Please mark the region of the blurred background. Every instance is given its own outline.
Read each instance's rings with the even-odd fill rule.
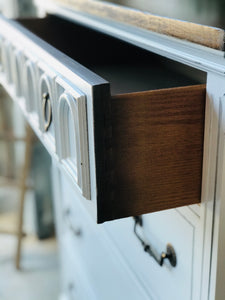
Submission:
[[[34,300],[44,299],[53,300],[58,299],[59,289],[59,278],[57,252],[57,246],[55,236],[51,184],[50,178],[51,160],[48,153],[32,132],[30,128],[26,128],[26,124],[19,109],[13,102],[3,88],[0,85],[0,103],[1,107],[0,112],[0,300]],[[10,18],[36,16],[38,12],[32,1],[28,0],[11,1],[9,0],[0,0],[0,13]],[[27,171],[28,175],[28,181],[24,177]]]
[[[149,12],[153,14],[187,21],[201,24],[219,27],[224,28],[225,21],[223,14],[225,7],[225,0],[213,0],[215,1],[207,0],[169,0],[171,1],[163,0],[137,0],[139,1],[131,0],[107,0],[107,2],[111,2],[119,4]],[[99,0],[104,1],[106,0]]]

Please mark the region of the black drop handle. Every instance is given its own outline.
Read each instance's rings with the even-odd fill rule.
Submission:
[[[135,216],[134,219],[135,222],[134,227],[134,233],[141,243],[145,252],[149,253],[150,256],[153,257],[156,262],[161,266],[163,266],[165,259],[168,259],[172,267],[175,267],[177,263],[177,260],[175,251],[172,245],[168,243],[167,245],[166,252],[162,252],[161,254],[158,254],[151,245],[145,242],[142,238],[137,232],[137,227],[138,225],[142,227],[143,225],[143,220],[141,216]]]

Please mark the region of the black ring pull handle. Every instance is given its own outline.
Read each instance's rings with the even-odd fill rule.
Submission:
[[[50,100],[49,93],[43,93],[42,98],[42,106],[44,121],[44,129],[46,132],[49,128],[51,124],[52,120],[52,109]]]
[[[141,216],[137,216],[133,218],[135,222],[134,227],[134,233],[141,243],[143,247],[145,252],[146,252],[152,257],[153,257],[156,262],[161,266],[163,266],[165,259],[168,259],[172,267],[175,267],[177,263],[177,260],[175,251],[172,245],[171,244],[167,244],[167,247],[166,252],[162,252],[161,254],[158,254],[150,244],[146,243],[138,233],[137,231],[137,227],[138,225],[142,227],[143,225],[143,220]]]

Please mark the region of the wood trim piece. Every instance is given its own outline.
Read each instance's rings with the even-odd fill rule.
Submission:
[[[114,96],[111,100],[112,118],[112,156],[113,180],[112,184],[113,196],[109,198],[105,194],[105,201],[110,208],[111,215],[100,215],[98,221],[102,222],[111,219],[152,212],[201,202],[201,188],[204,128],[205,96],[206,90],[205,85],[200,85],[126,94]]]
[[[101,17],[106,18],[125,23],[149,30],[151,31],[170,36],[196,43],[204,46],[220,50],[224,50],[225,33],[223,29],[193,23],[159,16],[149,13],[119,5],[91,0],[51,0],[54,2],[69,7],[69,8],[84,12]]]

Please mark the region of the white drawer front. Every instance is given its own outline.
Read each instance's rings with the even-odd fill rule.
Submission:
[[[57,144],[59,156],[63,168],[72,181],[76,183],[81,190],[86,199],[90,199],[90,178],[89,169],[88,146],[87,124],[86,103],[86,95],[79,90],[76,86],[67,80],[57,77],[55,82],[56,86],[56,98],[59,100],[55,102],[55,114],[58,121],[56,122],[57,130]]]
[[[95,156],[93,147],[90,147],[89,142],[93,144],[94,139],[93,126],[93,102],[94,94],[107,82],[102,79],[52,47],[16,23],[11,23],[3,18],[0,21],[0,80],[11,96],[19,105],[23,111],[28,121],[53,158],[55,158],[58,164],[72,180],[72,182],[77,189],[87,200],[96,200],[95,175]],[[92,203],[92,213],[96,218],[95,203]]]
[[[86,230],[80,225],[81,231],[81,237],[74,237],[74,232],[66,232],[62,242],[64,248],[67,243],[68,248],[72,249],[74,259],[80,261],[82,265],[82,269],[86,272],[86,275],[91,286],[96,295],[98,300],[110,300],[119,299],[117,300],[128,299],[135,300],[140,298],[148,300],[149,298],[140,285],[133,274],[129,270],[124,262],[118,254],[110,245],[106,243],[103,237],[98,237],[98,234],[90,232],[90,228],[86,228]],[[78,241],[74,241],[74,239],[79,239]]]
[[[64,178],[62,186],[62,192],[64,196],[63,201],[63,209],[64,213],[63,222],[63,231],[61,234],[62,237],[60,242],[62,252],[66,248],[70,249],[72,254],[72,258],[80,263],[82,269],[85,273],[98,300],[112,300],[116,299],[120,300],[127,299],[131,300],[144,299],[150,299],[149,297],[128,267],[115,247],[107,237],[101,225],[96,225],[84,209],[79,203],[79,199],[74,199],[70,185]],[[65,258],[63,263],[71,258]]]
[[[176,267],[172,267],[167,259],[162,267],[146,252],[134,233],[134,220],[129,218],[104,224],[104,227],[119,249],[133,271],[149,291],[155,294],[157,300],[172,299],[181,300],[188,300],[192,299],[192,287],[193,257],[195,228],[187,221],[176,210],[164,211],[166,212],[155,213],[143,216],[143,227],[139,232],[143,239],[155,249],[159,255],[162,251],[166,251],[166,247],[167,243],[171,243],[175,250],[177,258],[177,263]]]
[[[61,261],[62,269],[61,267],[62,277],[62,292],[68,300],[86,300],[88,299],[93,300],[97,300],[97,299],[93,291],[86,275],[83,269],[80,261],[74,257],[73,250],[67,246],[65,242],[63,245],[63,251],[61,251]]]
[[[11,64],[12,45],[11,42],[4,38],[2,38],[1,43],[2,43],[1,47],[2,65],[2,71],[4,72],[6,80],[8,84],[12,83],[12,79]]]

